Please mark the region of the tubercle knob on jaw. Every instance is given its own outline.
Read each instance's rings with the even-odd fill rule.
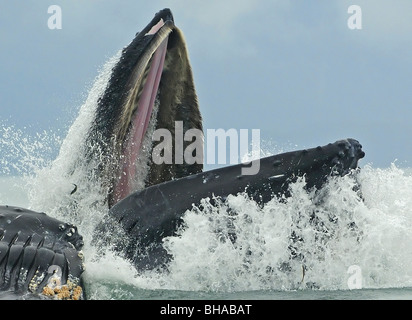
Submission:
[[[78,233],[77,228],[77,227],[71,224],[65,223],[67,224],[61,224],[59,225],[59,229],[64,232],[64,236],[65,240],[73,245],[77,250],[81,250],[84,244],[83,237]]]

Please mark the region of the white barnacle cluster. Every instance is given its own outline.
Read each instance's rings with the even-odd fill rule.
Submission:
[[[41,290],[41,295],[45,297],[57,300],[81,300],[83,297],[83,290],[80,284],[80,278],[74,276],[70,274],[69,275],[66,282],[62,275],[62,270],[58,265],[53,265],[45,272],[39,272],[39,270],[36,271],[29,284],[29,291],[33,293],[39,292]],[[82,251],[78,251],[78,256],[82,262],[82,268],[84,271],[84,256]],[[48,274],[51,274],[48,279],[46,285],[41,289],[41,285]]]
[[[77,284],[78,281],[73,282],[68,280],[66,284],[62,285],[59,278],[55,278],[51,277],[50,280],[51,280],[49,284],[43,288],[42,294],[48,297],[58,300],[81,300],[83,292],[82,287]]]
[[[62,283],[62,275],[61,270],[58,266],[57,268],[53,269],[53,273],[48,280],[47,284],[42,291],[42,295],[53,299],[60,300],[78,300],[82,299],[83,295],[83,289],[79,284],[81,280],[70,275],[65,284]],[[83,253],[81,251],[77,254],[83,261]]]

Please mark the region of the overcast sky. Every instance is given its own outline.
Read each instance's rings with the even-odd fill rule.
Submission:
[[[0,121],[34,133],[46,130],[66,130],[75,117],[102,65],[120,49],[129,43],[137,32],[149,22],[157,11],[166,7],[171,8],[177,25],[186,37],[205,129],[260,129],[262,146],[269,152],[308,148],[350,137],[360,140],[367,155],[360,165],[369,163],[376,167],[388,167],[396,158],[398,166],[412,166],[412,88],[412,1],[408,0],[307,0],[303,1],[273,0],[183,0],[179,1],[107,0],[60,1],[56,0],[0,0]],[[59,5],[62,11],[62,28],[53,30],[48,27],[49,5]],[[348,9],[354,3],[362,9],[362,29],[351,30],[347,23],[351,16]]]

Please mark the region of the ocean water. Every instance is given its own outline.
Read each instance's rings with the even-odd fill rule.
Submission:
[[[94,227],[103,220],[107,209],[98,184],[89,179],[88,168],[79,163],[79,147],[92,120],[97,101],[106,86],[112,67],[119,57],[119,53],[103,67],[77,117],[67,133],[48,131],[34,134],[17,129],[12,125],[0,121],[0,204],[22,207],[43,212],[67,222],[74,223],[84,238],[85,271],[84,276],[88,299],[99,300],[105,299],[124,300],[138,299],[149,300],[200,300],[345,299],[412,299],[412,168],[400,168],[395,162],[388,168],[376,168],[361,160],[361,171],[356,175],[331,180],[319,194],[304,190],[304,181],[300,180],[290,186],[292,197],[280,201],[274,199],[262,208],[242,194],[228,197],[227,201],[216,207],[210,205],[209,199],[204,199],[201,209],[196,207],[184,214],[184,225],[175,237],[164,238],[164,247],[174,256],[168,271],[149,271],[140,273],[128,262],[108,248],[97,248],[92,241]],[[280,152],[262,148],[261,156]],[[75,183],[78,191],[71,194]],[[360,191],[354,191],[354,186],[360,186]],[[71,175],[64,174],[71,168]],[[234,233],[237,241],[232,241]]]

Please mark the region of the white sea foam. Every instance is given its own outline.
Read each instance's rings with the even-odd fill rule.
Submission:
[[[281,202],[273,200],[260,209],[254,202],[241,195],[229,197],[228,202],[220,208],[208,207],[204,211],[192,210],[185,214],[185,228],[175,237],[165,239],[165,245],[174,257],[169,274],[140,274],[140,284],[150,288],[165,288],[178,290],[239,291],[272,289],[276,290],[304,288],[308,286],[326,290],[347,289],[351,266],[357,266],[361,273],[361,288],[408,287],[412,285],[412,272],[409,267],[412,262],[412,252],[410,248],[412,237],[412,177],[404,174],[403,170],[394,166],[386,169],[376,169],[366,166],[359,175],[363,200],[353,191],[354,181],[349,177],[333,181],[328,187],[321,204],[312,202],[312,195],[303,190],[303,181],[292,185],[293,196]],[[290,245],[304,256],[304,260],[290,259]],[[315,227],[310,216],[314,211],[319,222]],[[231,227],[236,233],[236,242],[230,241]],[[278,269],[288,261],[289,271]],[[300,241],[290,240],[293,232],[299,237]],[[227,212],[237,212],[234,217]],[[303,265],[307,268],[303,276]]]

